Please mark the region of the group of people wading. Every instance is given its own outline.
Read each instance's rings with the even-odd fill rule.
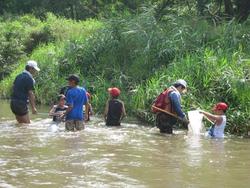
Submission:
[[[91,95],[84,88],[79,86],[80,80],[78,76],[73,74],[66,79],[68,82],[68,86],[63,89],[58,97],[58,103],[51,108],[49,115],[53,117],[53,121],[57,122],[60,121],[65,121],[65,129],[68,131],[84,130],[84,122],[89,120],[89,116],[93,113],[90,102]],[[172,134],[174,125],[179,121],[186,129],[189,122],[185,114],[182,109],[181,102],[181,95],[187,91],[187,81],[180,79],[175,82],[172,86],[166,89],[157,97],[152,106],[152,112],[156,114],[156,125],[162,133]],[[25,69],[21,74],[17,75],[13,84],[13,92],[12,92],[10,105],[12,112],[16,115],[16,120],[20,123],[30,123],[28,104],[31,104],[32,113],[36,115],[37,111],[35,101],[34,89],[35,81],[33,77],[40,69],[39,69],[36,61],[31,60],[26,63]],[[111,98],[107,101],[104,113],[104,118],[107,126],[121,126],[121,121],[126,115],[124,102],[118,99],[121,91],[118,88],[114,87],[107,90]],[[214,114],[209,113],[201,110],[200,111],[209,121],[213,122],[213,125],[208,132],[210,136],[220,138],[224,136],[224,129],[226,125],[226,118],[225,113],[228,107],[227,104],[220,102],[213,107]]]

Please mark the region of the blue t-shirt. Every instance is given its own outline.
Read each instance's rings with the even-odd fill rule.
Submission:
[[[28,102],[28,93],[30,90],[34,90],[34,80],[31,74],[25,71],[24,71],[16,77],[13,86],[13,90],[12,94],[11,99],[17,100],[21,100],[25,102]]]
[[[66,120],[82,120],[84,119],[83,110],[83,104],[84,106],[87,102],[88,101],[86,91],[84,88],[80,87],[73,87],[75,88],[70,88],[67,92],[66,97],[67,105],[71,106],[73,107],[71,111],[66,115]]]

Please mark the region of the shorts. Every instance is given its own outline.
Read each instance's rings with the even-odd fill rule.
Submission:
[[[75,131],[75,130],[79,131],[84,129],[85,128],[84,126],[84,122],[81,120],[66,120],[65,125],[65,129],[68,131]]]
[[[28,106],[27,102],[20,100],[13,99],[12,101],[11,99],[10,106],[12,111],[15,115],[19,116],[23,116],[27,114],[28,114],[29,110],[28,112]]]
[[[156,119],[156,125],[160,130],[161,134],[162,133],[172,134],[173,132],[173,126],[177,123],[177,119],[174,117],[165,113],[161,113],[161,112],[157,114]]]

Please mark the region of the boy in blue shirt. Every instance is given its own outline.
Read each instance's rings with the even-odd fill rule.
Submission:
[[[72,131],[79,130],[77,131],[84,129],[84,119],[87,119],[88,114],[83,115],[83,105],[85,105],[85,111],[88,111],[88,101],[86,90],[83,88],[78,86],[79,82],[80,81],[78,76],[76,75],[71,75],[66,79],[68,80],[69,88],[66,95],[66,100],[68,107],[65,113],[64,112],[64,116],[66,116],[65,129],[68,131]]]

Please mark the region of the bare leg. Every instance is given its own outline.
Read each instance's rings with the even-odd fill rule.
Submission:
[[[16,119],[18,122],[19,123],[28,123],[29,124],[30,123],[29,114],[27,113],[26,115],[22,116],[20,116],[16,115]]]

